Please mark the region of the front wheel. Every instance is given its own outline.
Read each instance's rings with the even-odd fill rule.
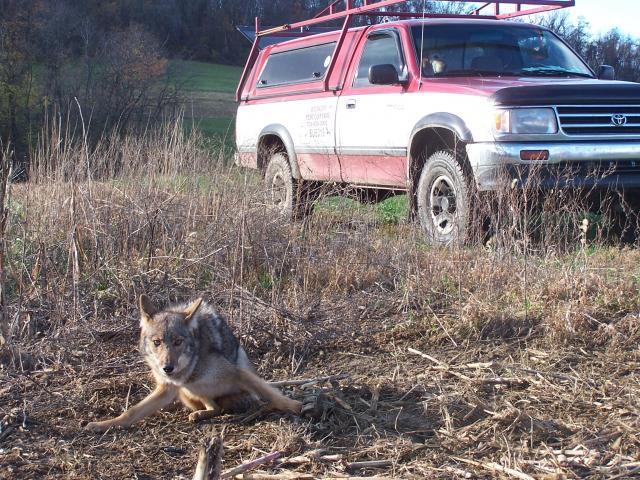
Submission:
[[[305,182],[297,180],[293,178],[291,168],[286,154],[278,152],[271,156],[265,170],[264,181],[267,207],[274,212],[287,218],[292,219],[301,219],[310,213],[313,205],[313,199],[309,190]]]
[[[453,153],[449,151],[438,151],[428,158],[421,172],[416,191],[417,214],[424,234],[431,243],[442,245],[461,245],[468,241],[470,233],[471,209],[471,188],[460,164]]]

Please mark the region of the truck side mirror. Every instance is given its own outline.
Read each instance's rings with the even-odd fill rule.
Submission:
[[[369,70],[369,83],[377,85],[391,85],[400,83],[399,75],[394,65],[388,64],[381,64],[377,65],[372,65]]]
[[[597,75],[598,79],[603,80],[615,80],[615,70],[612,66],[606,65],[601,65],[598,70]]]

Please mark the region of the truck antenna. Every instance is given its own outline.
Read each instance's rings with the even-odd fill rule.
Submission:
[[[418,89],[420,90],[422,87],[422,80],[423,72],[422,72],[424,49],[424,31],[425,27],[426,9],[426,0],[423,0],[422,14],[421,31],[420,59],[419,68],[419,80]]]

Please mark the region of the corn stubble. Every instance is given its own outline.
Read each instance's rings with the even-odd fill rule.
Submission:
[[[276,380],[349,374],[325,383],[288,387],[288,395],[298,398],[321,391],[329,406],[319,420],[265,414],[244,423],[242,416],[228,416],[212,422],[217,430],[225,424],[223,468],[227,469],[275,450],[282,452],[279,463],[261,466],[261,471],[292,478],[379,475],[394,478],[601,478],[633,476],[640,466],[638,356],[640,297],[640,254],[632,244],[619,244],[605,215],[584,216],[589,199],[559,191],[540,200],[534,186],[479,201],[478,217],[485,228],[475,244],[445,250],[426,245],[416,224],[402,221],[391,226],[366,207],[345,213],[321,208],[304,221],[290,224],[266,212],[259,176],[230,167],[225,157],[203,147],[196,131],[185,136],[179,121],[140,137],[107,137],[92,148],[51,122],[34,155],[29,183],[14,185],[6,202],[9,213],[5,261],[7,341],[2,358],[4,380],[0,385],[0,478],[129,478],[139,474],[155,478],[189,477],[211,425],[190,425],[180,409],[156,416],[127,431],[97,436],[81,431],[81,421],[116,414],[145,396],[152,384],[136,350],[138,322],[135,297],[142,292],[170,302],[204,295],[223,311],[265,378]]]

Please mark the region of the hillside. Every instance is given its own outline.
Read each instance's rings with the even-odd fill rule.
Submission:
[[[214,137],[233,137],[233,120],[236,108],[234,94],[242,69],[237,67],[192,61],[174,60],[169,62],[167,73],[169,80],[177,85],[182,92],[185,99],[184,109],[185,115],[185,124],[188,128],[192,121],[203,134]]]

